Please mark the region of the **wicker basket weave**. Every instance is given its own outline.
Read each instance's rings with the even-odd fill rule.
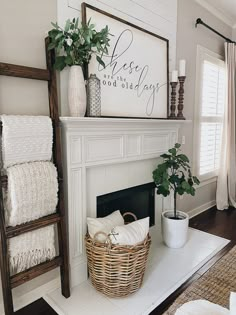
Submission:
[[[104,233],[98,232],[93,239],[87,233],[85,240],[89,272],[93,286],[100,292],[111,297],[122,297],[127,296],[135,292],[140,288],[142,284],[149,250],[151,242],[149,234],[143,242],[134,246],[127,246],[113,245],[111,242],[109,237]],[[107,238],[106,243],[101,243],[96,241],[96,236],[99,234],[104,234]],[[127,213],[123,215],[127,215],[132,213]]]

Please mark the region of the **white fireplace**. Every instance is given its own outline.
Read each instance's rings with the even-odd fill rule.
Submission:
[[[96,200],[97,196],[143,184],[148,183],[152,181],[152,172],[158,162],[158,157],[165,152],[177,142],[178,136],[178,132],[181,122],[174,120],[119,119],[107,118],[84,118],[64,117],[61,118],[63,134],[64,156],[65,165],[64,166],[66,181],[69,218],[69,243],[71,276],[72,286],[77,285],[87,279],[87,270],[86,255],[84,245],[84,237],[86,233],[86,220],[87,216],[96,217]],[[155,199],[156,224],[159,224],[159,215],[162,210],[171,207],[171,199],[159,197]]]
[[[152,182],[152,172],[158,161],[160,154],[172,147],[178,138],[178,130],[183,121],[159,120],[87,118],[61,118],[63,129],[63,136],[66,178],[68,185],[69,233],[70,265],[71,269],[72,293],[68,300],[63,297],[59,286],[52,291],[44,295],[44,298],[59,315],[77,315],[79,308],[81,314],[125,314],[147,315],[179,287],[221,249],[227,244],[228,240],[190,228],[188,241],[184,247],[177,250],[169,248],[162,243],[160,224],[160,214],[162,210],[172,206],[171,199],[156,197],[155,202],[155,216],[156,226],[151,227],[150,232],[152,242],[148,258],[143,285],[137,293],[125,298],[113,299],[101,294],[95,290],[87,276],[86,254],[84,248],[84,238],[86,231],[86,216],[96,217],[97,210],[96,203],[97,196]],[[176,272],[176,261],[178,261],[178,269]]]

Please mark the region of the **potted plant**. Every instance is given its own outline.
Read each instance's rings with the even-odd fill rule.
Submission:
[[[182,195],[185,193],[195,196],[195,190],[194,185],[199,185],[200,181],[197,177],[192,175],[188,157],[180,152],[180,144],[176,143],[174,147],[168,150],[168,153],[162,154],[163,163],[157,165],[156,169],[153,172],[153,177],[157,190],[157,194],[165,196],[169,196],[172,190],[174,198],[174,210],[170,210],[162,212],[162,230],[163,240],[166,245],[171,248],[180,248],[186,243],[188,234],[188,228],[189,218],[188,214],[181,211],[177,211],[176,205],[177,195]]]
[[[90,62],[92,55],[96,55],[97,62],[104,67],[106,66],[101,58],[102,54],[108,54],[109,40],[110,42],[108,25],[98,32],[95,28],[95,25],[89,20],[87,24],[79,24],[79,18],[71,20],[69,18],[66,22],[64,30],[56,23],[52,23],[54,28],[48,32],[50,43],[48,49],[55,49],[56,53],[54,68],[61,71],[69,65],[70,69],[68,87],[68,98],[70,111],[72,116],[84,116],[86,111],[86,94],[84,78],[82,68]]]

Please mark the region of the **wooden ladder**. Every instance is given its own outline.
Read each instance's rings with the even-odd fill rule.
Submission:
[[[5,315],[13,315],[14,311],[12,293],[12,289],[28,281],[53,269],[60,266],[61,284],[62,293],[67,299],[70,295],[69,273],[68,254],[68,249],[66,225],[66,214],[64,206],[63,179],[63,174],[61,152],[61,141],[59,121],[58,103],[56,77],[56,74],[53,68],[55,57],[55,51],[48,51],[49,38],[45,39],[46,51],[47,69],[41,69],[3,63],[0,63],[0,75],[48,81],[49,102],[50,116],[52,120],[53,128],[53,159],[54,163],[57,168],[59,185],[57,212],[52,214],[24,224],[13,227],[6,227],[5,222],[5,211],[4,209],[2,187],[7,187],[7,176],[1,176],[0,185],[0,261],[2,284]],[[8,239],[19,236],[24,233],[48,226],[57,223],[58,231],[59,255],[52,260],[40,264],[29,269],[11,276],[9,266]]]

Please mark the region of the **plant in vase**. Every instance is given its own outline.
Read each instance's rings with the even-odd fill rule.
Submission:
[[[83,67],[89,63],[93,55],[96,55],[98,63],[105,67],[104,63],[101,56],[108,53],[109,41],[110,41],[109,36],[110,36],[108,26],[99,31],[96,31],[95,26],[90,20],[85,24],[79,24],[79,18],[71,20],[67,19],[64,30],[56,23],[52,23],[54,28],[48,32],[50,43],[48,49],[55,49],[56,53],[54,68],[61,71],[69,65],[70,69],[68,87],[68,98],[70,111],[72,116],[84,116],[86,111],[86,93],[83,72]]]
[[[177,211],[176,205],[177,195],[189,194],[193,196],[195,195],[195,189],[194,185],[199,185],[200,181],[197,177],[192,175],[191,168],[189,164],[189,158],[184,154],[180,152],[180,144],[176,143],[174,147],[168,150],[168,153],[162,154],[163,163],[158,164],[156,168],[153,172],[153,179],[157,188],[157,194],[167,197],[172,191],[174,198],[174,210],[170,210],[162,212],[162,233],[164,242],[168,247],[177,248],[183,247],[187,240],[189,218],[188,214],[181,211]]]

